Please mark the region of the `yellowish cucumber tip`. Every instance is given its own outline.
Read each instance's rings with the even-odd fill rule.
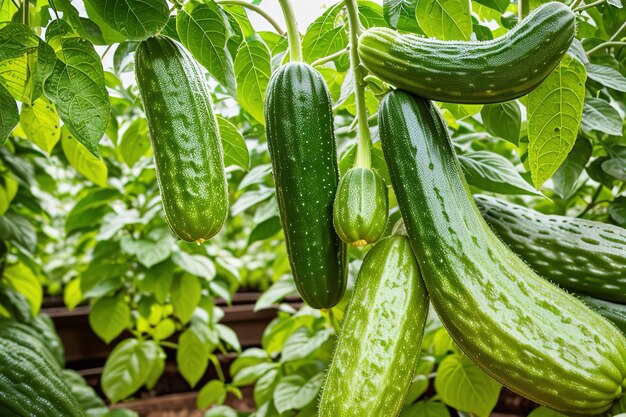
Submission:
[[[356,247],[363,247],[367,245],[369,243],[365,240],[361,239],[356,241],[350,244],[353,246]]]
[[[195,239],[195,243],[198,245],[200,245],[205,242],[205,239],[204,238],[200,238],[196,240]]]

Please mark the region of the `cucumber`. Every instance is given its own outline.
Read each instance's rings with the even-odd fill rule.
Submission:
[[[420,277],[418,266],[406,236],[392,235],[377,242],[365,257],[358,276],[355,289],[343,322],[337,345],[322,394],[319,411],[319,417],[395,417],[400,413],[418,360],[428,309],[428,299],[425,287]]]
[[[48,417],[52,416],[75,417],[82,417],[84,414],[69,388],[62,380],[57,370],[43,355],[41,350],[35,350],[36,346],[44,347],[38,343],[30,349],[25,343],[19,341],[20,335],[27,340],[33,340],[28,332],[23,332],[23,326],[3,323],[0,333],[0,415],[15,417]]]
[[[396,89],[381,101],[379,112],[380,137],[392,184],[407,231],[432,303],[448,332],[466,355],[489,375],[513,391],[540,404],[564,413],[579,414],[593,414],[607,411],[626,387],[626,340],[615,326],[588,308],[580,301],[537,275],[499,240],[483,219],[473,200],[440,113],[430,101]]]
[[[181,44],[169,38],[160,36],[147,39],[138,45],[135,55],[135,67],[137,83],[148,123],[157,176],[166,219],[173,232],[184,241],[201,243],[217,234],[225,222],[228,212],[228,193],[219,131],[206,78],[199,66]]]
[[[330,308],[340,301],[345,291],[347,266],[346,259],[347,249],[335,232],[333,225],[333,204],[338,184],[338,170],[331,104],[328,89],[321,74],[307,64],[294,62],[286,64],[275,71],[269,82],[265,100],[265,115],[268,147],[272,165],[281,222],[284,232],[291,269],[299,292],[305,302],[313,308]]]
[[[576,26],[574,13],[564,3],[550,2],[538,7],[513,29],[505,35],[491,41],[479,42],[444,41],[407,34],[401,34],[388,28],[379,27],[371,28],[364,32],[359,39],[358,52],[364,66],[382,80],[402,89],[430,99],[446,102],[476,104],[503,102],[523,96],[538,86],[558,64],[568,49],[574,38]]]
[[[386,184],[381,176],[372,169],[357,167],[347,171],[340,181],[334,203],[333,212],[333,221],[336,232],[343,241],[356,247],[360,247],[376,242],[383,234],[386,228],[388,215],[388,196]]]
[[[615,324],[620,329],[622,333],[626,334],[626,305],[603,300],[588,296],[577,294],[576,296],[586,303],[591,308]]]
[[[554,215],[546,215],[533,210],[498,199],[482,195],[476,195],[475,200],[485,220],[502,240],[540,275],[569,290],[594,297],[613,301],[626,302],[626,230],[612,225],[583,219]]]

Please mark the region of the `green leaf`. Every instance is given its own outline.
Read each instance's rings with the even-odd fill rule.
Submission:
[[[505,12],[509,5],[510,4],[511,4],[509,0],[475,0],[476,2],[485,6],[493,10],[497,11],[501,14]]]
[[[264,100],[269,79],[271,75],[270,51],[262,40],[252,38],[241,43],[234,62],[237,86],[237,95],[239,104],[261,124],[265,124],[264,115]]]
[[[102,187],[107,187],[108,169],[106,164],[87,149],[71,134],[66,125],[61,128],[61,143],[63,151],[70,165],[78,172],[94,183]]]
[[[186,323],[189,322],[195,309],[198,305],[200,301],[202,288],[198,279],[194,276],[186,274],[181,277],[176,277],[173,283],[171,293],[171,302],[174,308],[175,313],[182,323]]]
[[[497,137],[499,137],[517,145],[520,133],[521,125],[521,113],[519,105],[516,101],[503,102],[505,103],[488,104],[483,107],[481,111],[481,116],[484,124],[488,132]]]
[[[559,66],[544,80],[542,84],[529,94],[527,99],[529,144],[528,149],[528,159],[534,186],[538,188],[553,175],[571,150],[575,142],[581,120],[585,90],[585,67],[577,60],[569,55],[565,55]]]
[[[70,311],[80,304],[83,298],[82,295],[80,282],[80,278],[76,278],[71,281],[65,285],[63,297],[64,303]]]
[[[293,278],[289,275],[285,275],[278,281],[272,284],[270,288],[263,292],[256,302],[254,308],[255,312],[272,307],[277,302],[286,296],[292,294],[296,294],[297,290]]]
[[[15,100],[2,84],[0,84],[0,145],[4,143],[10,134],[17,125],[20,119],[17,105]]]
[[[59,46],[56,51],[58,57],[54,71],[46,81],[44,85],[44,91],[47,97],[54,103],[61,118],[69,130],[86,149],[95,156],[98,156],[98,144],[103,136],[108,123],[111,107],[108,93],[105,86],[104,74],[99,56],[90,42],[83,38],[75,37],[57,37],[52,40]]]
[[[399,417],[450,417],[450,413],[445,405],[440,402],[436,401],[421,401],[403,409]]]
[[[157,383],[164,371],[165,367],[165,362],[167,358],[166,354],[161,347],[155,344],[156,348],[156,354],[152,360],[152,364],[149,375],[146,379],[145,385],[147,389],[151,390],[155,387]]]
[[[148,1],[136,0],[86,0],[85,3],[90,5],[92,10],[102,18],[106,24],[130,40],[142,40],[154,35],[160,31],[168,21],[169,15],[169,9],[166,0],[152,0]]]
[[[0,62],[0,82],[12,96],[15,99],[22,102],[30,102],[28,87],[29,83],[28,72],[28,64],[29,60],[27,54],[20,57],[6,60]]]
[[[128,397],[140,388],[146,381],[152,368],[151,364],[153,360],[157,355],[157,347],[153,342],[147,341],[141,341],[137,339],[126,339],[116,346],[107,359],[103,370],[101,382],[102,388],[105,394],[111,402],[116,402]]]
[[[558,196],[565,200],[569,199],[582,184],[585,178],[581,178],[581,175],[592,154],[592,146],[589,141],[581,137],[576,140],[574,147],[564,162],[555,173],[553,177],[554,190]]]
[[[202,410],[207,408],[212,405],[217,404],[223,404],[227,394],[225,385],[223,381],[217,380],[212,380],[203,386],[198,395],[196,404],[198,408]]]
[[[279,369],[272,369],[259,378],[256,383],[254,387],[254,399],[257,405],[260,405],[272,400],[273,394],[275,390],[280,378],[282,374]]]
[[[529,417],[565,417],[565,415],[552,410],[545,407],[539,407],[532,411],[528,416]]]
[[[232,35],[227,17],[219,6],[213,1],[208,1],[203,4],[192,2],[188,2],[183,9],[178,12],[176,20],[176,27],[181,41],[199,63],[203,65],[214,78],[227,89],[232,96],[236,98],[236,81],[233,61],[227,47],[228,38]]]
[[[10,212],[0,216],[0,236],[3,236],[3,239],[11,242],[14,244],[19,245],[31,252],[35,252],[37,241],[37,234],[34,228],[33,222],[30,219],[14,213]],[[6,192],[3,187],[0,186],[0,193],[3,194]],[[0,212],[2,212],[1,207]]]
[[[10,265],[5,268],[3,278],[11,287],[24,296],[28,301],[30,305],[32,315],[35,316],[39,313],[43,298],[43,291],[41,283],[32,270],[22,263],[19,263]]]
[[[188,383],[193,388],[204,374],[207,368],[210,353],[208,347],[196,333],[193,326],[183,332],[179,338],[178,344],[177,359],[178,370]]]
[[[51,154],[52,150],[61,137],[61,131],[60,120],[53,104],[46,97],[40,97],[31,105],[23,103],[20,115],[20,125],[27,138],[48,154]]]
[[[123,296],[115,297],[104,297],[96,301],[91,308],[89,315],[89,322],[91,327],[98,336],[108,344],[119,335],[127,328],[131,325],[131,311]]]
[[[238,413],[236,411],[231,408],[227,406],[218,406],[212,408],[205,413],[203,417],[238,417]],[[260,417],[262,416],[257,416]]]
[[[302,409],[310,403],[315,400],[322,385],[324,373],[320,372],[312,378],[307,378],[302,375],[296,374],[283,377],[277,385],[273,397],[276,408],[281,414],[289,410]]]
[[[618,136],[622,136],[622,129],[623,121],[619,112],[606,101],[598,98],[586,98],[584,102],[582,121],[582,127],[588,130],[592,130],[602,132],[611,135]]]
[[[136,118],[123,134],[119,144],[119,148],[123,158],[127,165],[131,167],[143,156],[145,155],[150,148],[150,141],[148,135],[148,126],[146,120],[143,118]]]
[[[477,151],[458,156],[467,182],[471,185],[475,186],[483,190],[503,194],[516,194],[541,195],[527,182],[523,179],[509,160],[498,154],[488,151]]]
[[[472,25],[470,4],[469,0],[417,0],[416,13],[417,22],[427,36],[445,40],[469,40],[472,33]]]
[[[297,330],[292,334],[288,338],[283,349],[281,358],[283,362],[296,361],[301,359],[305,359],[312,355],[325,343],[329,340],[333,333],[330,329],[323,329],[310,334],[309,329],[302,327]]]
[[[343,3],[340,2],[330,7],[308,27],[302,41],[303,59],[307,62],[312,62],[320,58],[328,56],[345,48],[348,44],[348,36],[346,30],[346,23],[336,25],[338,15],[343,10]]]
[[[454,354],[448,356],[440,363],[434,384],[441,400],[446,404],[459,410],[475,414],[481,417],[488,417],[496,405],[502,386],[478,368],[466,355]]]
[[[599,83],[603,86],[622,92],[626,92],[626,78],[620,72],[613,68],[608,66],[595,64],[590,64],[586,66],[587,70],[587,74],[589,78]]]
[[[233,378],[232,382],[234,386],[245,386],[254,384],[256,381],[272,369],[278,368],[281,365],[277,363],[260,363],[250,366],[248,366],[240,370]]]
[[[610,203],[608,211],[611,218],[614,222],[620,226],[626,227],[626,197],[622,196],[617,198]]]
[[[219,323],[215,325],[220,339],[232,348],[235,352],[241,352],[241,346],[237,334],[229,327],[225,325]]]
[[[209,281],[215,277],[216,273],[216,268],[214,263],[208,258],[202,255],[191,255],[185,252],[176,252],[173,256],[174,263],[179,266],[185,271],[193,275],[201,277]]]
[[[395,29],[413,32],[420,31],[419,27],[416,20],[416,6],[417,0],[383,0],[383,10],[385,19],[390,26]]]
[[[234,125],[229,121],[218,114],[217,119],[219,126],[219,130],[224,152],[224,162],[225,166],[237,165],[247,171],[249,169],[250,161],[250,157],[245,140]]]
[[[147,268],[150,268],[155,265],[160,263],[169,258],[172,252],[172,240],[165,238],[154,241],[146,239],[134,240],[129,236],[127,236],[121,240],[122,248],[126,253],[137,256],[138,261]]]
[[[364,0],[360,0],[358,3],[359,19],[364,28],[367,29],[373,27],[386,27],[387,23],[384,17],[384,10],[382,6],[372,1]]]

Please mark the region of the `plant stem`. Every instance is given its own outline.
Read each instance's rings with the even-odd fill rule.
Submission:
[[[278,0],[286,22],[290,54],[290,60],[293,62],[303,62],[301,43],[294,11],[289,0]]]
[[[113,46],[113,44],[109,44],[111,45],[108,45],[104,52],[103,52],[101,56],[101,60],[104,60],[104,58]]]
[[[573,10],[574,9],[583,1],[581,0],[574,0],[569,7]]]
[[[217,373],[220,380],[224,382],[226,381],[221,365],[217,357],[217,356],[212,354],[210,357],[211,362],[213,363]]]
[[[575,12],[580,12],[585,10],[591,8],[598,6],[606,2],[606,0],[598,0],[592,3],[583,5],[572,10]]]
[[[315,66],[322,65],[328,62],[332,61],[348,52],[349,52],[350,47],[347,47],[343,49],[325,57],[323,57],[311,63],[311,66]]]
[[[285,32],[275,19],[265,11],[261,8],[255,4],[249,3],[243,0],[217,0],[216,3],[222,5],[229,5],[240,6],[248,9],[255,12],[261,16],[270,23],[279,34],[284,34]]]
[[[626,46],[626,42],[620,41],[614,41],[612,42],[605,42],[600,44],[586,52],[586,55],[589,56],[596,52],[603,49],[607,47],[616,46]]]
[[[527,0],[518,0],[518,17],[519,21],[520,21],[529,14],[529,1]]]
[[[31,25],[30,24],[30,19],[29,10],[30,6],[29,4],[29,0],[23,0],[22,6],[23,10],[22,19],[22,23],[27,26]]]
[[[592,197],[591,201],[588,205],[588,206],[576,217],[581,218],[586,214],[594,207],[597,205],[596,201],[602,191],[603,185],[599,185]]]
[[[355,93],[356,115],[358,119],[358,135],[357,154],[355,160],[355,167],[371,168],[371,155],[370,153],[371,141],[365,97],[365,87],[363,68],[360,63],[357,49],[360,32],[360,24],[358,12],[358,8],[356,0],[344,0],[348,15],[350,43],[350,49],[351,67],[354,75],[355,83]]]
[[[175,343],[170,342],[166,341],[159,341],[159,345],[165,347],[173,349],[178,349],[178,345]]]

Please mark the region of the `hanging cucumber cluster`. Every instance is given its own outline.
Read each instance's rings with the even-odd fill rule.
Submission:
[[[419,355],[430,302],[459,348],[479,367],[508,388],[540,404],[566,414],[591,415],[607,412],[626,390],[626,337],[626,306],[626,232],[615,227],[582,220],[547,216],[485,196],[472,197],[451,142],[446,124],[431,100],[474,104],[495,103],[515,99],[532,91],[556,68],[575,37],[575,16],[567,6],[554,2],[541,5],[506,35],[489,42],[444,42],[400,33],[384,28],[370,28],[362,34],[356,0],[345,0],[350,32],[350,62],[354,76],[358,141],[354,165],[339,179],[331,100],[322,74],[302,61],[300,38],[289,0],[279,0],[287,21],[290,61],[273,72],[265,99],[265,121],[281,222],[294,281],[304,301],[311,307],[329,310],[341,300],[346,288],[348,247],[368,247],[339,337],[320,402],[319,417],[397,416],[401,410]],[[206,82],[190,55],[174,40],[156,36],[140,43],[136,57],[137,79],[147,117],[166,217],[173,231],[183,240],[199,243],[214,236],[224,224],[229,204],[219,135]],[[378,118],[380,138],[391,181],[389,185],[371,165],[371,144],[364,90],[367,71],[398,89],[388,93],[380,103]],[[388,185],[393,189],[403,219],[386,238],[389,210]]]

